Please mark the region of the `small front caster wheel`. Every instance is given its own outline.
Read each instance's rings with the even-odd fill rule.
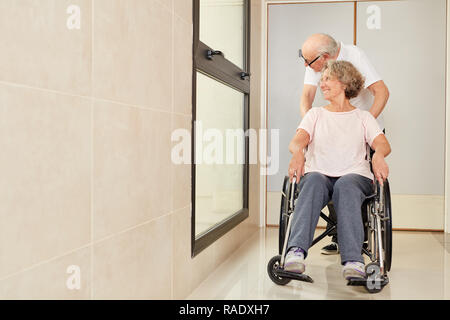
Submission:
[[[268,274],[270,278],[275,284],[280,285],[284,285],[288,284],[291,280],[291,279],[279,277],[276,273],[276,272],[280,267],[281,257],[282,256],[278,255],[272,258],[268,263],[267,268]]]

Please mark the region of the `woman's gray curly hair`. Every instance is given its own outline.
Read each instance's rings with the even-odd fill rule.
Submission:
[[[365,79],[362,75],[352,63],[345,61],[328,60],[327,63],[322,72],[322,74],[327,70],[329,70],[329,75],[336,78],[339,81],[345,86],[345,95],[347,99],[356,98],[364,86]]]

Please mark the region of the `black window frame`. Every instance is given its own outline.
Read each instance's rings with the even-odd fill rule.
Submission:
[[[244,94],[244,130],[245,134],[249,128],[250,82],[250,0],[244,0],[244,65],[242,69],[227,59],[224,55],[218,54],[209,59],[207,57],[208,50],[220,50],[220,48],[211,48],[199,40],[200,14],[200,0],[193,0],[193,75],[192,82],[193,86],[192,105],[192,130],[191,135],[192,151],[191,155],[192,159],[192,167],[191,171],[192,175],[192,192],[191,247],[192,258],[194,257],[242,222],[249,217],[249,140],[247,133],[244,140],[245,146],[245,159],[243,181],[243,208],[218,224],[196,236],[195,225],[195,205],[196,201],[195,186],[196,173],[195,154],[195,121],[196,123],[197,71],[220,82]]]

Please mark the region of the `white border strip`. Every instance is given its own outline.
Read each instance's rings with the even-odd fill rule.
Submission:
[[[444,208],[445,214],[445,220],[444,227],[446,233],[450,233],[450,208],[449,204],[450,182],[450,159],[449,155],[450,145],[450,105],[449,101],[450,93],[450,76],[450,59],[449,55],[450,51],[450,28],[449,30],[450,24],[449,18],[450,16],[450,0],[447,0],[447,14],[446,18],[447,26],[447,48],[446,71],[446,120],[445,159],[445,204]]]
[[[263,129],[267,129],[266,116],[266,80],[267,76],[266,71],[267,59],[266,55],[267,47],[267,43],[266,39],[267,35],[267,4],[264,2],[261,6],[261,66],[261,99],[260,108],[261,106],[260,115],[260,128]],[[266,176],[267,170],[264,166],[260,166],[260,213],[260,220],[259,227],[266,227],[266,200],[267,196],[266,189]],[[260,149],[259,156],[263,155],[267,155],[266,145],[261,143],[260,144]],[[264,139],[260,136],[258,140],[267,141],[267,133],[265,130],[260,132],[260,134],[266,133]],[[264,170],[264,174],[262,174],[262,170]]]

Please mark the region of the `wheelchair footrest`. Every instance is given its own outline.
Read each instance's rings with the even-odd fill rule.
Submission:
[[[367,288],[380,288],[380,289],[385,286],[389,283],[389,279],[387,276],[383,276],[379,279],[375,278],[375,279],[356,277],[358,278],[351,278],[347,280],[347,285],[350,286],[363,286]]]
[[[312,283],[314,282],[312,278],[305,274],[303,274],[292,272],[287,271],[280,269],[274,270],[274,272],[277,276],[284,278],[306,282]]]
[[[346,281],[348,281],[347,284],[349,286],[366,286],[367,282],[367,278],[355,277],[357,278],[351,278]]]

